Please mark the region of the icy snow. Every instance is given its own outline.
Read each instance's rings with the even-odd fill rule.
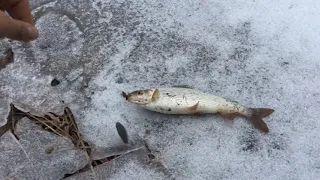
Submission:
[[[64,180],[78,180],[111,179],[117,179],[115,180],[122,179],[141,180],[160,179],[158,180],[168,179],[172,179],[171,176],[163,166],[159,163],[150,161],[148,157],[148,151],[143,147],[137,149],[134,151],[118,157],[111,161],[94,167],[93,171],[86,171],[70,177],[69,177]]]
[[[156,152],[161,161],[180,179],[313,179],[320,176],[319,165],[319,157],[316,153],[319,148],[315,140],[319,138],[316,130],[320,124],[317,120],[318,90],[319,63],[317,56],[319,52],[319,23],[315,23],[319,16],[320,4],[315,2],[297,2],[231,1],[171,1],[151,2],[136,5],[146,11],[144,15],[152,20],[155,33],[165,31],[161,34],[147,33],[140,47],[134,51],[136,58],[124,57],[124,62],[114,61],[114,65],[121,68],[115,72],[120,74],[128,82],[120,86],[115,83],[115,77],[110,76],[99,82],[99,86],[109,87],[109,91],[104,91],[105,96],[99,94],[93,101],[98,103],[97,107],[105,104],[112,117],[119,120],[122,113],[124,119],[137,127],[142,132],[147,129],[150,133],[145,135],[151,149]],[[138,109],[129,104],[123,104],[117,94],[122,89],[129,91],[134,89],[181,84],[189,84],[211,93],[231,98],[252,107],[274,107],[275,113],[266,120],[272,132],[267,135],[263,135],[253,129],[249,123],[239,118],[232,123],[224,121],[220,118],[210,116],[205,118],[164,116]],[[103,73],[98,78],[107,76]]]
[[[319,134],[317,130],[320,126],[319,120],[320,88],[319,75],[320,62],[318,58],[320,54],[320,2],[308,0],[303,2],[294,0],[278,1],[230,1],[177,0],[147,1],[72,1],[68,3],[59,0],[53,4],[33,2],[34,12],[37,17],[36,25],[41,31],[40,39],[31,44],[32,52],[23,54],[29,47],[14,45],[19,61],[2,71],[1,77],[12,78],[13,82],[5,81],[0,86],[12,99],[21,98],[21,93],[33,97],[26,100],[29,104],[38,92],[42,100],[46,95],[56,107],[58,103],[53,100],[58,97],[74,109],[79,125],[89,142],[95,146],[96,157],[103,157],[140,146],[144,140],[161,163],[178,179],[316,179],[320,177]],[[250,107],[270,107],[275,109],[274,113],[265,120],[270,129],[270,133],[265,135],[254,129],[250,123],[240,117],[232,121],[227,121],[218,116],[193,117],[185,116],[168,116],[144,110],[126,102],[120,95],[121,91],[131,91],[143,88],[178,85],[186,84],[210,93],[232,99]],[[115,129],[115,122],[121,122],[128,130],[130,142],[129,147],[123,144]],[[51,77],[58,77],[62,84],[54,88],[54,93],[50,95],[51,87],[40,89],[40,84],[44,84]],[[34,86],[28,85],[29,91],[22,87],[26,77],[35,77]],[[30,103],[39,107],[45,103],[36,103]],[[22,63],[24,68],[19,67]]]

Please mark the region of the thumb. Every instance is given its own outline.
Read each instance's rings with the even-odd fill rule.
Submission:
[[[33,26],[32,25],[25,22],[19,20],[13,19],[7,15],[2,11],[0,11],[0,38],[5,38],[5,37],[10,39],[22,41],[27,42],[33,40],[37,38],[39,34],[37,29]]]

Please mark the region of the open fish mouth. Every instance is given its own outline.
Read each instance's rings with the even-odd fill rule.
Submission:
[[[122,91],[121,95],[127,100],[128,100],[128,94],[123,91]]]

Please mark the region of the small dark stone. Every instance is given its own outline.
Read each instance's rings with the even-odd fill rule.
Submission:
[[[171,111],[171,108],[169,108],[168,111]]]
[[[155,159],[155,155],[152,154],[148,154],[148,157],[151,159]]]
[[[56,86],[60,84],[60,80],[59,82],[58,80],[54,78],[51,82],[51,86]]]
[[[46,148],[45,151],[47,154],[51,154],[54,150],[54,146],[50,146]]]

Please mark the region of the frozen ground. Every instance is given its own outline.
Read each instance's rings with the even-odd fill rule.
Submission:
[[[67,1],[31,0],[32,7],[40,33],[39,39],[31,43],[24,44],[2,40],[0,46],[3,50],[10,45],[13,49],[15,62],[0,70],[0,111],[1,119],[5,118],[8,112],[8,104],[16,100],[40,110],[61,112],[61,104],[65,103],[74,111],[79,125],[87,140],[95,147],[94,152],[95,158],[101,158],[139,147],[146,143],[158,162],[176,179],[316,179],[320,177],[319,132],[320,80],[320,42],[320,2],[311,0],[255,1],[224,1],[184,0],[178,1],[161,0],[103,1],[71,0]],[[243,119],[237,118],[232,122],[225,121],[218,116],[194,117],[167,116],[143,110],[125,102],[120,95],[121,91],[130,91],[142,88],[177,85],[186,84],[213,94],[229,98],[251,107],[271,107],[276,110],[271,116],[265,119],[270,129],[270,133],[266,135],[261,134]],[[115,129],[115,122],[121,122],[128,130],[131,145],[126,145],[122,142]],[[128,161],[128,171],[118,171],[119,177],[130,179],[136,161]],[[138,170],[135,179],[147,175],[151,177],[155,170],[146,166],[146,171]],[[51,82],[55,77],[61,84],[52,87]]]

